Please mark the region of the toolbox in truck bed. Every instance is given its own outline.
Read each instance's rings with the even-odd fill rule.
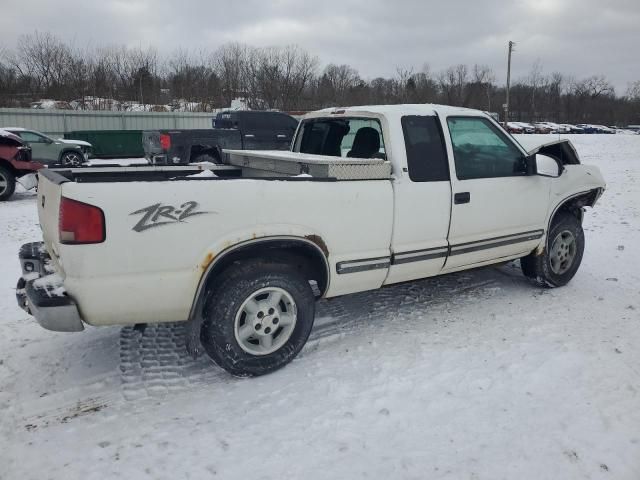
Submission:
[[[340,180],[362,180],[389,179],[391,175],[391,164],[388,160],[378,159],[366,159],[335,157],[284,151],[258,151],[236,150],[223,150],[227,157],[226,162],[234,166],[253,171],[262,171],[266,173],[273,173],[293,176],[305,174],[320,178],[334,178]]]

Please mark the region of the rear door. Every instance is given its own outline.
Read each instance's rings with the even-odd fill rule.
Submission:
[[[551,183],[548,178],[527,173],[524,153],[502,129],[485,116],[449,116],[443,126],[450,138],[450,151],[453,158],[452,171],[453,202],[449,237],[450,254],[445,266],[445,271],[521,254],[526,255],[537,246],[544,232]]]
[[[448,250],[447,238],[450,220],[451,204],[451,189],[449,167],[443,133],[439,120],[435,115],[429,116],[404,116],[401,120],[402,132],[405,142],[405,151],[395,151],[391,154],[406,156],[406,167],[403,172],[398,172],[393,182],[394,194],[394,222],[392,242],[393,257],[386,284],[421,278],[438,274],[442,269],[446,259]],[[396,164],[405,164],[400,157]]]
[[[298,121],[292,117],[288,115],[280,113],[274,113],[271,123],[271,129],[272,127],[275,141],[275,148],[278,150],[289,150],[291,145],[292,140],[298,125]]]

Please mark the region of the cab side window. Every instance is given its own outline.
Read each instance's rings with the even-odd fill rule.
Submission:
[[[447,121],[452,143],[457,178],[461,180],[472,179],[518,176],[527,175],[525,158],[521,151],[494,125],[487,118],[477,117],[449,117]]]
[[[403,116],[401,122],[404,136],[409,174],[410,179],[415,182],[449,181],[449,169],[445,145],[438,118],[434,116]]]

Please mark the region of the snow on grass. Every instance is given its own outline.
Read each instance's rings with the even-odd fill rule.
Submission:
[[[39,239],[34,196],[25,192],[0,205],[0,429],[0,478],[225,478],[332,478],[509,479],[640,478],[640,136],[571,136],[584,162],[600,166],[609,186],[598,206],[585,217],[586,250],[581,270],[567,287],[547,291],[530,285],[514,264],[438,277],[319,303],[312,339],[297,360],[279,372],[255,379],[235,379],[202,358],[194,361],[184,352],[183,325],[152,325],[142,332],[130,328],[88,328],[84,333],[60,334],[43,330],[16,305],[13,290],[20,271],[16,252],[22,243]]]

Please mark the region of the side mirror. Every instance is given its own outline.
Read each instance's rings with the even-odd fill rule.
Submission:
[[[535,160],[535,174],[542,176],[548,177],[555,178],[559,177],[562,173],[563,169],[562,165],[554,159],[548,156],[540,154],[537,154],[534,156]]]

